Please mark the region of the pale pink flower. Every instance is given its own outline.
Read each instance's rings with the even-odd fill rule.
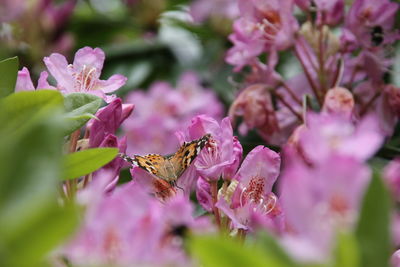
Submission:
[[[331,89],[326,93],[324,103],[322,109],[325,112],[342,116],[346,118],[350,119],[353,113],[354,105],[354,98],[352,94],[348,89],[340,87],[336,87]]]
[[[202,22],[210,17],[221,17],[230,19],[234,19],[238,17],[239,13],[238,0],[194,0],[190,7],[190,13],[192,17],[195,22]]]
[[[30,91],[44,89],[56,89],[56,88],[52,86],[47,82],[48,74],[46,71],[41,72],[37,85],[37,87],[35,88],[31,79],[29,71],[26,67],[23,67],[22,70],[18,71],[18,74],[15,88],[15,92],[24,91]]]
[[[357,159],[346,156],[331,155],[313,167],[309,167],[300,160],[297,155],[288,150],[284,153],[286,162],[280,185],[280,198],[285,216],[287,226],[286,233],[280,241],[291,255],[300,261],[313,262],[326,262],[329,258],[335,242],[336,232],[340,230],[345,231],[352,230],[357,220],[360,203],[370,179],[370,171],[367,166],[362,163]]]
[[[280,168],[280,156],[275,152],[263,146],[256,146],[247,156],[244,160],[241,166],[233,178],[238,183],[229,204],[223,195],[219,199],[216,205],[227,216],[231,219],[232,228],[237,229],[252,230],[251,225],[269,225],[269,230],[281,231],[283,227],[282,220],[280,220],[282,216],[277,197],[272,192],[272,187],[279,174]],[[257,221],[253,221],[255,218]]]
[[[105,94],[110,93],[115,91],[125,84],[127,78],[118,74],[113,75],[107,80],[99,80],[105,57],[104,51],[98,48],[83,47],[76,52],[73,64],[69,64],[64,56],[55,52],[49,56],[44,58],[44,61],[49,71],[56,80],[57,82],[57,88],[64,93],[68,93],[79,92],[93,94],[101,97],[107,101],[105,102],[110,102],[113,98]]]

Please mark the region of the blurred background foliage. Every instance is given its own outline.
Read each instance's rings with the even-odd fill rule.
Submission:
[[[188,11],[188,6],[193,1],[177,0],[140,0],[134,1],[124,0],[46,1],[33,0],[21,2],[23,9],[15,19],[1,25],[0,59],[17,55],[20,59],[20,66],[25,66],[33,72],[33,81],[44,68],[43,57],[49,55],[53,52],[61,52],[71,61],[75,51],[84,46],[100,47],[106,52],[106,59],[103,77],[108,77],[116,72],[128,76],[128,82],[117,94],[123,97],[127,92],[136,88],[146,88],[153,82],[157,80],[164,80],[175,82],[181,73],[186,70],[197,70],[206,85],[215,89],[226,104],[233,100],[232,85],[228,83],[228,76],[232,74],[231,67],[224,62],[224,52],[230,45],[226,37],[231,31],[231,21],[223,18],[209,20],[205,23],[197,24],[190,22]],[[42,2],[51,2],[55,9],[63,9],[63,17],[58,19],[51,19],[53,15],[45,9],[38,10]],[[66,11],[68,4],[76,4],[75,8]]]

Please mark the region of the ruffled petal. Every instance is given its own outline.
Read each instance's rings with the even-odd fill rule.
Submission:
[[[100,75],[101,69],[102,71],[104,61],[105,59],[105,55],[102,49],[98,48],[85,47],[78,50],[75,55],[73,65],[76,70],[82,70],[85,66],[91,68],[96,68],[96,70]]]
[[[100,90],[104,92],[105,93],[110,93],[115,91],[121,87],[126,83],[127,79],[125,76],[118,74],[114,74],[116,75],[112,75],[108,80],[99,80],[95,89],[96,90]]]
[[[47,57],[44,58],[44,62],[52,76],[56,79],[58,88],[67,92],[74,92],[74,79],[72,75],[70,74],[67,60],[66,59],[63,55],[56,53],[54,53]]]

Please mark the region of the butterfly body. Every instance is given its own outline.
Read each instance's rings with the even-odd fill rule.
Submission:
[[[164,156],[156,154],[150,154],[143,156],[138,155],[134,155],[132,158],[126,155],[121,155],[122,158],[131,163],[139,167],[152,174],[158,178],[165,180],[171,184],[175,184],[176,180],[181,176],[194,160],[200,152],[203,147],[208,143],[211,137],[211,134],[205,134],[202,138],[186,143],[186,142],[179,148],[177,152],[171,155]]]

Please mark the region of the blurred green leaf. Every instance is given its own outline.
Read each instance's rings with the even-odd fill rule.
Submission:
[[[88,94],[80,93],[73,93],[65,96],[64,99],[64,104],[66,111],[65,117],[66,121],[65,130],[66,134],[70,134],[84,125],[89,119],[94,118],[94,115],[100,107],[103,101],[102,99],[96,96]]]
[[[0,124],[5,127],[0,127],[0,256],[0,266],[42,266],[48,252],[60,244],[72,231],[77,221],[77,213],[74,206],[61,206],[57,198],[57,189],[60,183],[62,157],[63,129],[61,113],[63,107],[61,95],[55,91],[33,91],[13,94],[0,101]]]
[[[77,178],[90,173],[98,169],[113,160],[117,156],[118,152],[118,148],[93,148],[91,149],[83,150],[66,155],[65,159],[64,168],[63,179],[70,179]]]
[[[2,121],[2,125],[1,129],[4,135],[9,136],[15,135],[15,134],[29,128],[44,116],[46,116],[56,107],[60,108],[63,102],[62,96],[58,91],[52,90],[40,90],[38,91],[29,91],[14,93],[0,100],[0,121]]]
[[[294,262],[286,253],[281,247],[273,238],[272,236],[265,232],[261,232],[258,236],[256,240],[256,244],[265,251],[266,256],[269,258],[274,258],[278,259],[281,263],[280,267],[281,266],[297,266]]]
[[[14,58],[10,58],[0,61],[0,98],[7,96],[12,93],[13,93],[15,88],[17,76],[18,74],[18,68],[19,64],[18,57],[12,57]]]
[[[359,252],[357,240],[353,234],[349,233],[339,233],[337,239],[337,243],[335,251],[335,257],[333,267],[355,267],[360,266]]]
[[[390,198],[383,182],[378,173],[375,172],[363,200],[361,212],[356,230],[356,235],[361,255],[361,266],[366,267],[374,267],[379,266],[383,267],[388,266],[390,256],[391,246],[389,226],[390,216]]]
[[[267,266],[274,267],[278,267],[297,266],[284,259],[279,255],[274,254],[276,247],[267,241],[262,247],[254,245],[240,243],[236,240],[219,236],[195,236],[190,241],[190,250],[193,256],[198,259],[201,265],[205,267],[221,267],[242,266],[263,267]]]

